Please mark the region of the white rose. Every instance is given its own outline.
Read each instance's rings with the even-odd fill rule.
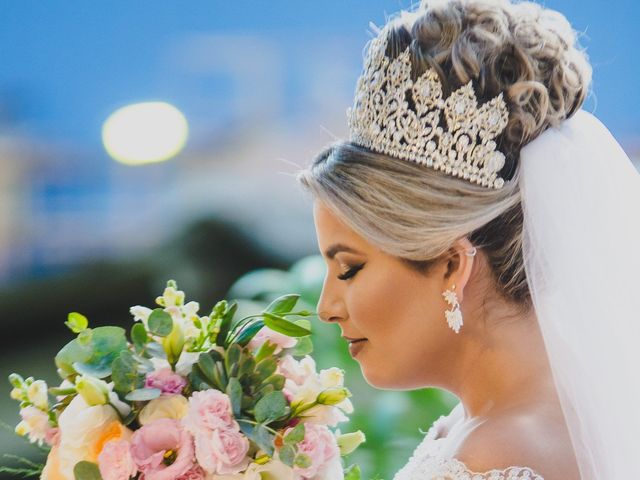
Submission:
[[[81,396],[77,395],[60,415],[58,421],[60,432],[60,442],[58,452],[61,472],[68,478],[74,478],[73,469],[77,462],[87,459],[89,452],[93,450],[93,443],[101,437],[101,432],[112,422],[118,419],[118,415],[113,407],[106,405],[89,406]]]
[[[139,415],[139,421],[141,425],[146,425],[157,419],[166,418],[179,420],[187,414],[189,404],[187,399],[181,395],[163,395],[149,402],[142,410]]]

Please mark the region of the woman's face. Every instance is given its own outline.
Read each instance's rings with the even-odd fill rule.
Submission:
[[[345,224],[320,201],[315,201],[314,216],[319,249],[329,267],[318,306],[318,313],[322,321],[338,323],[347,342],[352,339],[349,350],[360,365],[364,376],[370,384],[379,388],[406,389],[440,385],[439,375],[446,375],[448,360],[453,358],[451,348],[455,335],[446,322],[445,311],[449,307],[442,295],[443,290],[451,287],[453,281],[445,277],[448,261],[441,261],[426,274],[414,270],[401,260],[379,250]]]

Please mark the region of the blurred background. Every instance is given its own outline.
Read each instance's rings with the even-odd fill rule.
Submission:
[[[54,354],[72,336],[63,324],[69,311],[80,311],[94,324],[130,324],[129,306],[151,305],[170,277],[206,310],[227,294],[261,301],[281,292],[300,291],[313,306],[320,290],[325,267],[317,256],[310,204],[292,178],[325,144],[347,136],[345,109],[350,106],[371,22],[382,26],[387,15],[412,7],[409,0],[224,2],[218,0],[74,2],[66,1],[0,0],[0,313],[2,320],[0,375],[0,419],[7,427],[0,432],[0,452],[38,458],[39,451],[12,434],[19,406],[9,399],[9,383],[1,380],[13,371],[55,382]],[[551,0],[545,5],[563,12],[582,35],[594,68],[594,93],[585,106],[606,124],[636,163],[640,157],[640,92],[637,88],[640,5],[630,0],[616,2]],[[342,430],[363,429],[370,440],[352,460],[361,463],[366,477],[389,478],[406,460],[431,422],[458,402],[451,394],[433,389],[415,392],[377,391],[367,385],[332,326],[315,325],[316,358],[321,367],[340,364],[354,393],[355,416]]]

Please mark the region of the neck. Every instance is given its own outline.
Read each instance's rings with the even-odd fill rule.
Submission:
[[[495,311],[496,315],[485,322],[479,321],[465,322],[465,326],[476,325],[466,331],[452,380],[452,384],[447,388],[460,398],[467,418],[482,418],[491,417],[547,402],[558,402],[557,394],[542,337],[534,313],[504,316],[504,312]],[[494,321],[497,317],[505,320]]]

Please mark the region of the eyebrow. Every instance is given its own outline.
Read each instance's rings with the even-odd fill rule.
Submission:
[[[326,250],[325,254],[328,259],[333,259],[337,253],[341,252],[345,252],[357,254],[361,254],[362,253],[346,245],[338,243],[333,245]]]

